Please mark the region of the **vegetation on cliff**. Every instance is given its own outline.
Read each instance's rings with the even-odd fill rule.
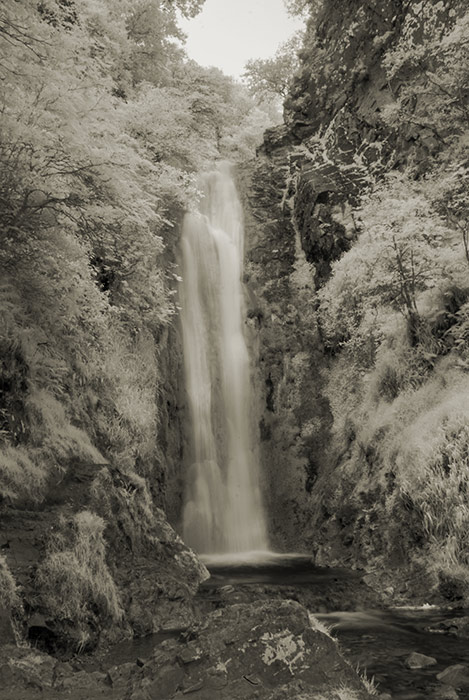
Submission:
[[[328,359],[322,374],[333,419],[333,452],[312,497],[314,526],[322,529],[321,543],[316,545],[326,561],[354,558],[357,563],[384,562],[416,572],[423,569],[444,594],[453,597],[469,597],[468,529],[469,525],[468,484],[467,332],[469,308],[467,215],[469,204],[468,177],[469,15],[462,2],[393,3],[391,8],[378,0],[368,6],[355,2],[344,14],[333,0],[325,0],[315,20],[309,23],[301,58],[303,63],[286,104],[287,122],[294,137],[303,141],[296,162],[296,195],[292,213],[307,256],[316,269],[318,327]],[[307,190],[311,198],[307,209],[302,193]],[[319,3],[310,3],[317,14]]]
[[[204,69],[186,57],[176,17],[196,15],[203,0],[154,1],[68,0],[6,0],[0,11],[0,69],[2,104],[0,143],[1,284],[0,289],[0,494],[3,508],[52,508],[51,520],[64,534],[55,534],[32,588],[54,582],[54,597],[44,601],[44,613],[80,622],[90,617],[90,604],[102,620],[118,618],[118,596],[106,568],[103,545],[110,532],[92,508],[106,518],[117,518],[120,543],[127,549],[139,550],[139,527],[151,532],[155,543],[163,515],[153,515],[149,503],[163,503],[164,459],[158,434],[161,375],[158,356],[164,349],[165,329],[175,315],[175,230],[184,210],[197,195],[194,174],[217,157],[243,158],[251,153],[272,116],[253,101],[246,89],[216,69]],[[141,505],[146,516],[137,528],[132,518]],[[96,494],[105,480],[108,509]],[[99,475],[96,488],[73,487],[73,479],[89,485]],[[63,519],[58,519],[61,508],[67,510]],[[124,512],[116,513],[116,502]]]

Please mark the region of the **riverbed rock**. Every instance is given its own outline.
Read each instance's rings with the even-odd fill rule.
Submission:
[[[434,633],[447,634],[461,638],[469,639],[469,616],[465,616],[463,617],[458,617],[440,621],[440,622],[427,628],[427,631]]]
[[[406,666],[411,669],[419,669],[434,665],[438,662],[435,658],[417,652],[413,652],[406,658],[405,662]]]
[[[15,643],[15,635],[12,622],[10,610],[4,607],[0,606],[0,645],[6,644]]]
[[[129,662],[109,668],[107,674],[107,678],[110,684],[115,688],[127,686],[128,683],[131,677],[136,671],[138,667],[137,667],[136,663]]]
[[[90,672],[83,670],[72,674],[65,676],[60,684],[56,683],[54,684],[56,688],[60,688],[65,691],[77,693],[79,690],[82,694],[83,691],[90,693],[90,697],[94,697],[99,687],[103,690],[107,680],[107,675],[98,671]]]
[[[72,700],[100,700],[104,698],[111,700],[121,700],[125,697],[124,688],[113,688],[110,683],[106,674],[98,671],[75,670],[71,664],[62,662],[40,651],[11,645],[5,645],[0,648],[0,700],[62,700],[66,697]]]
[[[462,664],[456,664],[446,668],[446,669],[437,675],[437,680],[445,684],[458,688],[465,688],[469,687],[469,667]]]
[[[54,679],[54,674],[57,660],[45,654],[28,649],[21,649],[11,645],[6,645],[1,648],[0,657],[0,686],[2,693],[10,690],[16,687],[31,688],[37,691],[46,691],[52,687]],[[2,700],[6,695],[1,694]]]
[[[448,685],[444,687],[438,688],[432,692],[430,696],[431,700],[459,700],[459,696],[456,690]]]
[[[335,641],[312,625],[307,610],[294,601],[268,601],[263,603],[232,605],[209,615],[203,626],[193,632],[195,639],[185,642],[162,643],[134,679],[133,694],[146,693],[154,700],[167,700],[185,697],[188,693],[197,700],[238,700],[252,698],[264,699],[301,697],[316,698],[321,691],[325,698],[333,697],[333,688],[347,688],[357,699],[370,697],[361,680],[350,666],[341,656]]]

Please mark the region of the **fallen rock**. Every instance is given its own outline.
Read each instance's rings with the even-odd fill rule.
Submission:
[[[293,601],[268,600],[262,603],[230,605],[209,615],[202,626],[194,631],[195,638],[187,642],[171,640],[170,644],[162,643],[151,657],[132,679],[131,698],[148,696],[153,700],[169,700],[173,698],[183,698],[189,694],[197,700],[245,700],[251,698],[270,700],[290,697],[315,698],[322,691],[326,697],[332,696],[335,688],[345,689],[358,700],[370,697],[361,679],[340,654],[336,642],[311,624],[308,612],[302,605]]]
[[[118,694],[110,685],[105,674],[98,671],[90,672],[83,670],[75,671],[69,663],[61,663],[54,658],[42,652],[11,645],[5,645],[0,648],[0,694],[1,700],[61,700],[65,697],[71,697],[75,700],[96,700],[104,698],[111,700],[120,700],[124,698],[124,692]]]
[[[436,676],[439,681],[456,688],[464,688],[469,687],[469,667],[461,664],[455,664],[447,668]]]
[[[137,669],[138,667],[136,663],[129,662],[116,666],[112,667],[108,669],[107,676],[109,682],[114,688],[119,687],[127,686],[128,683],[132,675]]]
[[[444,687],[436,689],[430,696],[431,700],[459,700],[459,696],[455,689],[449,686]]]
[[[167,700],[175,695],[177,691],[181,688],[185,674],[183,669],[176,664],[171,666],[169,665],[158,670],[157,678],[150,683],[146,687],[149,697],[153,700]]]
[[[59,687],[64,690],[77,692],[78,691],[87,691],[90,693],[90,697],[93,697],[95,692],[105,684],[106,680],[106,674],[97,671],[89,673],[83,670],[75,673],[62,679]]]
[[[465,617],[460,617],[444,620],[433,626],[427,628],[427,631],[434,633],[443,633],[462,638],[469,639],[469,616],[463,616]]]
[[[412,652],[406,659],[405,662],[406,666],[410,669],[419,669],[434,665],[438,662],[435,658],[416,652]]]

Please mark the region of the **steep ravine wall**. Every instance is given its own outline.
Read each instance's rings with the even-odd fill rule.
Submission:
[[[445,350],[421,376],[386,396],[383,363],[360,367],[343,351],[326,346],[318,319],[319,292],[329,279],[335,262],[352,249],[364,231],[360,215],[361,197],[377,188],[389,172],[410,174],[410,181],[419,181],[431,169],[444,146],[426,120],[416,118],[425,108],[425,95],[402,107],[394,127],[381,115],[397,103],[409,84],[416,85],[415,66],[404,65],[390,81],[384,62],[387,52],[408,42],[410,47],[424,46],[431,36],[446,37],[465,6],[458,0],[415,2],[375,0],[371,2],[325,0],[319,13],[309,24],[301,57],[302,66],[285,104],[285,126],[267,131],[257,159],[241,168],[239,177],[246,213],[246,282],[249,290],[248,309],[251,343],[260,350],[256,380],[259,387],[261,452],[273,541],[279,547],[313,552],[319,564],[361,567],[371,572],[368,579],[387,589],[391,600],[445,596],[451,600],[463,599],[467,593],[464,556],[448,555],[439,559],[436,553],[445,539],[443,526],[433,524],[433,511],[406,486],[407,474],[412,475],[412,458],[400,456],[398,447],[389,450],[385,435],[394,435],[397,446],[407,420],[418,421],[418,392],[422,384],[437,411],[439,398],[428,387],[440,380],[445,387]],[[428,348],[412,331],[388,338],[390,363],[415,363]],[[374,414],[399,417],[380,428],[373,428]],[[403,419],[405,407],[404,389],[410,393],[414,413]],[[429,335],[439,335],[428,319]],[[464,524],[453,538],[461,540]],[[369,398],[376,383],[378,396]],[[410,112],[410,118],[402,118],[402,109]],[[416,93],[426,92],[417,81]]]
[[[130,452],[129,460],[117,461],[99,431],[109,390],[103,378],[97,386],[87,386],[81,393],[97,398],[88,408],[87,419],[98,435],[97,442],[100,449],[86,459],[77,451],[71,454],[64,448],[60,468],[48,481],[43,493],[37,493],[30,499],[2,499],[0,511],[0,589],[0,623],[3,642],[28,639],[37,646],[50,652],[71,653],[86,651],[134,635],[143,635],[166,628],[185,628],[194,619],[193,598],[199,583],[208,573],[177,535],[183,491],[182,457],[186,438],[182,347],[179,327],[175,313],[172,322],[161,326],[159,333],[136,342],[124,360],[148,375],[148,386],[134,405],[130,396],[118,397],[124,407],[129,403],[137,418],[151,406],[151,415],[132,436],[135,444],[122,446]],[[168,232],[163,264],[176,294],[178,229],[177,225]],[[113,439],[119,445],[120,434],[117,429]],[[126,427],[125,419],[116,414],[116,418]]]
[[[306,544],[298,536],[298,532],[305,532],[309,518],[308,498],[317,477],[319,466],[326,458],[326,439],[329,416],[327,406],[321,396],[317,370],[322,361],[313,304],[312,268],[306,260],[291,220],[289,181],[290,156],[287,147],[278,150],[274,159],[262,156],[238,169],[238,183],[244,207],[246,244],[244,277],[246,293],[248,336],[253,362],[253,376],[258,403],[260,450],[267,515],[272,546],[281,550],[298,551]],[[283,129],[272,131],[272,138],[283,135]]]

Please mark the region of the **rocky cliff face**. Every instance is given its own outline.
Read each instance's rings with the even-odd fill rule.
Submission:
[[[454,18],[465,6],[459,1],[407,3],[402,0],[363,2],[356,0],[345,5],[331,0],[325,2],[319,16],[308,26],[301,71],[294,81],[290,94],[285,103],[285,120],[290,138],[301,155],[296,159],[293,217],[299,229],[303,249],[308,260],[314,263],[317,286],[329,276],[331,263],[347,250],[359,231],[353,211],[357,206],[360,197],[382,174],[412,161],[416,173],[425,172],[429,158],[437,146],[434,135],[428,127],[410,122],[394,130],[382,118],[383,111],[394,102],[401,88],[410,77],[410,69],[404,70],[390,82],[383,63],[387,51],[404,37],[416,43],[423,42],[428,25],[438,25],[442,34],[450,28]]]
[[[452,42],[466,8],[457,0],[414,2],[374,0],[370,2],[326,0],[307,29],[300,70],[285,104],[285,126],[268,131],[255,163],[247,164],[240,176],[247,212],[247,277],[251,334],[259,349],[260,364],[257,378],[261,399],[261,456],[268,483],[267,487],[274,543],[315,552],[319,563],[383,568],[388,579],[401,579],[389,592],[397,598],[422,593],[421,578],[450,598],[463,596],[460,582],[466,580],[463,558],[456,554],[459,584],[448,573],[449,556],[436,565],[434,545],[450,532],[427,522],[425,512],[433,512],[434,494],[441,487],[441,511],[454,499],[435,473],[422,478],[422,484],[435,478],[435,492],[424,501],[417,496],[424,486],[408,486],[411,463],[400,456],[399,447],[390,447],[390,433],[398,446],[400,431],[424,412],[418,392],[445,378],[444,356],[455,348],[434,345],[430,370],[420,368],[420,378],[400,383],[393,395],[384,396],[388,364],[416,367],[438,334],[430,319],[446,310],[433,301],[417,320],[429,333],[416,332],[408,318],[390,322],[403,328],[401,335],[384,327],[367,363],[353,359],[346,333],[334,347],[325,342],[318,291],[328,283],[336,261],[357,250],[356,242],[374,234],[361,221],[362,197],[384,186],[389,173],[405,174],[410,183],[427,181],[427,174],[437,172],[453,136],[434,124],[428,98],[439,62],[424,64],[426,45]],[[400,419],[405,401],[415,407],[412,418]],[[463,461],[455,462],[451,474],[464,469]],[[423,470],[430,464],[435,455],[422,458]],[[429,198],[428,208],[437,211],[439,205]],[[377,428],[375,416],[387,414]],[[386,302],[391,309],[399,292]],[[400,68],[390,71],[390,57]]]
[[[327,415],[327,408],[321,398],[316,369],[319,343],[313,305],[312,269],[305,258],[291,218],[288,147],[282,140],[286,134],[281,127],[271,133],[272,140],[278,139],[275,157],[261,157],[254,163],[249,163],[239,170],[239,186],[244,204],[246,239],[245,283],[247,291],[247,313],[252,357],[258,361],[253,372],[259,404],[260,459],[266,473],[265,494],[272,544],[281,549],[294,550],[298,548],[298,530],[304,528],[308,518],[307,496],[317,477],[318,465],[324,456],[324,434],[319,430],[320,416]]]
[[[130,420],[114,412],[116,424],[111,448],[128,450],[129,459],[120,459],[110,450],[102,429],[102,414],[109,400],[105,378],[101,377],[94,403],[89,402],[86,419],[100,449],[86,459],[77,451],[71,454],[63,434],[61,468],[51,475],[43,489],[20,499],[2,498],[0,513],[0,625],[4,632],[0,643],[27,639],[45,651],[66,654],[93,650],[98,646],[127,637],[143,635],[164,629],[186,628],[194,619],[193,596],[207,572],[169,524],[177,525],[182,499],[182,456],[186,431],[183,426],[185,420],[182,351],[177,323],[161,327],[159,337],[148,337],[139,345],[137,341],[124,360],[147,373],[148,386],[139,394],[136,403],[125,391],[123,400],[136,415],[133,429],[129,429]],[[171,272],[176,267],[177,233],[171,228],[165,253],[165,268]],[[129,435],[135,440],[134,447],[129,446]],[[89,386],[82,394],[92,396]],[[138,393],[138,385],[128,389]]]

